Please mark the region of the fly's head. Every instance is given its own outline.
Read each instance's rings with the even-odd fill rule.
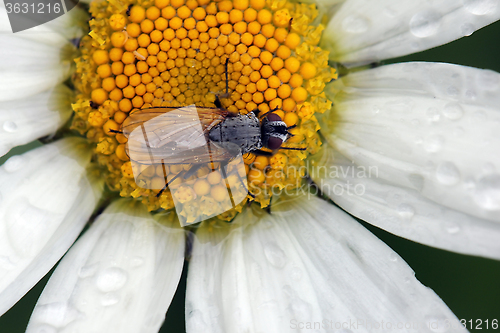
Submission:
[[[262,119],[261,131],[262,129],[262,142],[265,147],[274,150],[281,148],[281,146],[288,138],[291,135],[288,130],[290,129],[281,118],[278,114],[270,113]]]

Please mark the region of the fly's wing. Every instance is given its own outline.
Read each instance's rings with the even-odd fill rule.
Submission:
[[[122,126],[123,134],[128,137],[127,152],[132,161],[147,165],[156,164],[205,163],[233,157],[233,149],[229,150],[215,145],[209,141],[206,133],[228,116],[228,111],[209,108],[198,108],[194,105],[174,109],[170,108],[155,108],[141,110],[130,115]]]

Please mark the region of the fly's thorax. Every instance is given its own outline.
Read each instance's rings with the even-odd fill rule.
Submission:
[[[239,148],[241,153],[244,154],[262,148],[261,131],[259,119],[252,113],[245,115],[240,114],[227,118],[212,129],[209,133],[209,139],[214,142],[223,147],[231,148],[235,146]]]

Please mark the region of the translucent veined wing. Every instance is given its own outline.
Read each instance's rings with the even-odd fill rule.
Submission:
[[[156,164],[207,163],[231,158],[238,154],[238,146],[230,150],[218,146],[210,142],[207,134],[211,129],[231,114],[227,111],[213,108],[200,108],[193,105],[177,108],[154,108],[141,110],[132,114],[124,121],[122,128],[124,135],[128,137],[127,152],[132,161],[147,165]]]

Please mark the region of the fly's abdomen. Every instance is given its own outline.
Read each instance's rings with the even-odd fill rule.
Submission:
[[[262,148],[260,121],[252,114],[250,115],[238,115],[234,117],[229,117],[227,118],[212,129],[209,133],[209,139],[215,143],[233,152],[237,147],[242,154]]]

